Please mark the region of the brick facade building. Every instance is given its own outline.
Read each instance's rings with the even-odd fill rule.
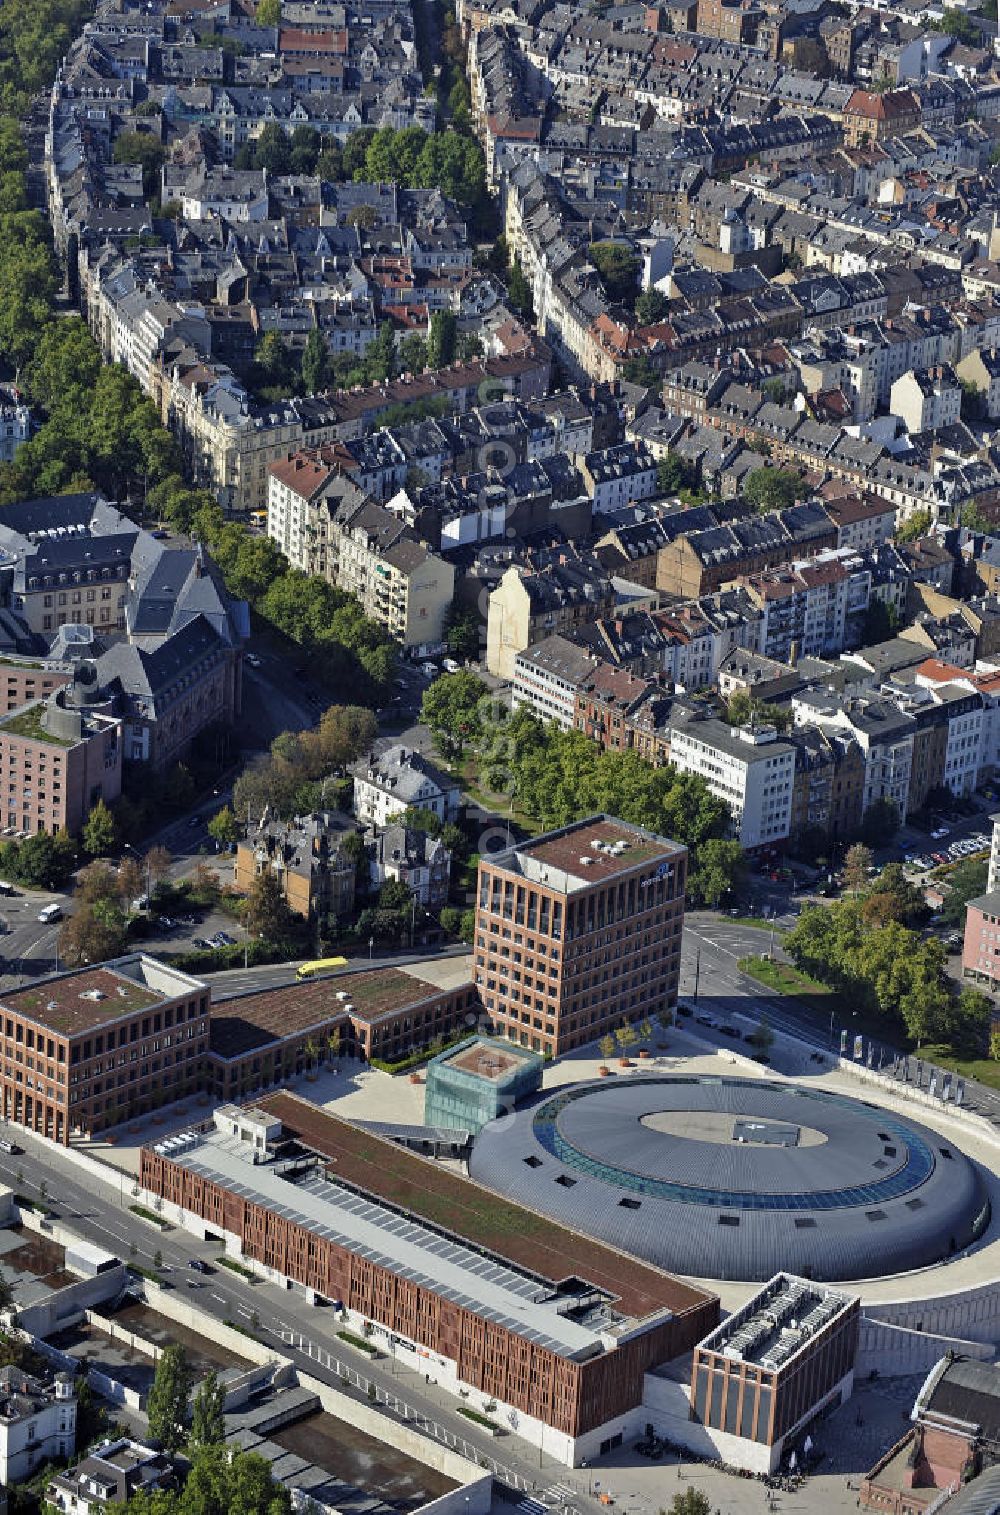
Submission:
[[[645,1371],[689,1349],[718,1318],[718,1299],[651,1266],[551,1222],[286,1093],[277,1093],[247,1111],[225,1106],[215,1113],[216,1132],[192,1134],[186,1150],[142,1149],[142,1185],[209,1228],[226,1232],[246,1260],[279,1273],[394,1338],[396,1345],[455,1392],[473,1390],[495,1403],[498,1417],[566,1463],[574,1464],[621,1434],[625,1418],[640,1429]],[[304,1151],[319,1158],[318,1173],[292,1186],[272,1160]]]
[[[49,979],[0,998],[1,1059],[0,1064],[0,1115],[67,1146],[71,1136],[108,1128],[199,1089],[208,1042],[209,992],[204,983],[139,953]]]
[[[475,946],[475,980],[494,1031],[535,1051],[557,1055],[592,1041],[625,1022],[672,1012],[677,996],[687,863],[686,848],[608,816],[595,816],[483,859],[479,864]]]

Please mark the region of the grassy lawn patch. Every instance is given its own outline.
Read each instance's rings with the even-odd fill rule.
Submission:
[[[497,1428],[496,1423],[483,1414],[473,1409],[463,1406],[457,1406],[458,1413],[478,1425],[485,1427],[494,1432]]]
[[[171,1228],[169,1223],[157,1214],[138,1204],[133,1204],[129,1206],[130,1211],[135,1214],[140,1218],[154,1225],[163,1232]]]
[[[510,816],[512,824],[533,835],[545,829],[542,823],[515,804],[511,812],[511,797],[508,793],[490,791],[480,781],[478,760],[473,756],[466,756],[459,767],[452,770],[454,776],[461,785],[466,795],[487,811],[503,818]]]
[[[350,1345],[372,1357],[377,1357],[379,1353],[377,1348],[364,1338],[346,1330],[337,1331],[338,1338],[346,1342]]]
[[[794,997],[812,1013],[808,1018],[816,1029],[828,1033],[832,1013],[835,1030],[846,1029],[851,1035],[862,1034],[878,1042],[904,1048],[908,1042],[902,1026],[884,1020],[856,1006],[844,995],[788,964],[757,956],[749,956],[739,960],[739,969],[775,994]]]
[[[221,1255],[215,1260],[221,1265],[238,1274],[251,1283],[256,1283],[259,1277],[253,1272],[235,1260],[225,1255]]]
[[[954,1053],[949,1047],[939,1044],[931,1044],[921,1048],[918,1054],[921,1058],[966,1079],[972,1079],[994,1089],[1000,1089],[1000,1062],[987,1058],[964,1058]]]
[[[760,956],[748,956],[739,960],[738,967],[742,971],[774,992],[783,995],[793,995],[828,1016],[831,1009],[838,1008],[839,997],[834,991],[788,964]]]

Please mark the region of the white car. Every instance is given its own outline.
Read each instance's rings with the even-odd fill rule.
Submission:
[[[251,668],[257,669],[262,666],[261,660],[259,656],[251,652],[246,654],[246,661]]]

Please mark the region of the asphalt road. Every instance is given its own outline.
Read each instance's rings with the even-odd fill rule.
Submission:
[[[839,1051],[841,1029],[853,1030],[814,1013],[789,997],[774,996],[739,970],[739,958],[770,951],[770,931],[748,927],[708,912],[691,912],[686,916],[682,950],[681,996],[693,1000],[697,986],[698,1009],[722,1024],[736,1013],[758,1021],[764,1014],[774,1030],[785,1030],[822,1052]],[[972,1080],[965,1080],[964,1105],[1000,1125],[1000,1093]],[[703,1032],[723,1045],[732,1045],[731,1039],[717,1036],[710,1028],[699,1027],[699,1035]],[[789,913],[775,917],[776,927],[790,927],[795,917]],[[917,1082],[916,1058],[909,1057],[910,1081]],[[884,1043],[890,1063],[895,1051],[888,1042]],[[781,957],[780,943],[775,941],[775,955]],[[925,1064],[924,1087],[928,1084]]]
[[[238,994],[290,983],[295,979],[296,963],[281,963],[246,969],[238,968],[208,975],[207,981],[212,985],[213,1000],[231,997]],[[336,977],[345,972],[355,972],[361,969],[392,967],[469,955],[469,948],[462,943],[441,947],[437,946],[413,952],[389,953],[374,957],[363,954],[349,959],[348,968],[332,973],[328,977]]]
[[[16,896],[0,898],[0,916],[7,927],[0,939],[0,985],[9,988],[14,984],[56,971],[59,924],[46,925],[38,921],[38,915],[43,906],[52,903],[64,903],[63,897],[36,891],[22,890],[19,885]]]
[[[386,1358],[373,1360],[354,1354],[336,1337],[337,1323],[326,1307],[310,1305],[300,1293],[263,1282],[252,1284],[233,1271],[215,1264],[221,1244],[200,1241],[179,1227],[162,1233],[130,1212],[134,1183],[128,1174],[113,1175],[108,1185],[70,1162],[57,1147],[13,1126],[10,1134],[25,1150],[17,1156],[0,1155],[0,1180],[22,1194],[37,1195],[40,1182],[46,1184],[46,1201],[56,1217],[79,1235],[129,1261],[152,1270],[159,1252],[163,1277],[186,1301],[212,1317],[248,1327],[256,1315],[262,1335],[299,1365],[324,1381],[343,1387],[339,1376],[292,1343],[299,1337],[348,1361],[375,1383],[477,1450],[483,1459],[494,1458],[540,1490],[555,1482],[581,1507],[596,1512],[599,1505],[587,1497],[586,1474],[572,1473],[510,1433],[498,1440],[478,1433],[474,1423],[456,1413],[454,1399],[413,1371]],[[215,1269],[210,1275],[195,1274],[187,1265],[195,1257]],[[393,1412],[386,1410],[386,1439],[392,1441]],[[170,1220],[171,1206],[164,1207],[164,1219]]]

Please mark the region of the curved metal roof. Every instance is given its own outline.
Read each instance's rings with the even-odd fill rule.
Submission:
[[[574,1085],[546,1095],[531,1107],[486,1126],[476,1139],[471,1160],[472,1177],[507,1195],[673,1272],[714,1279],[764,1280],[783,1269],[824,1281],[889,1275],[933,1263],[968,1245],[982,1233],[989,1215],[987,1196],[973,1164],[938,1133],[867,1103],[804,1086],[737,1078],[666,1075]]]

